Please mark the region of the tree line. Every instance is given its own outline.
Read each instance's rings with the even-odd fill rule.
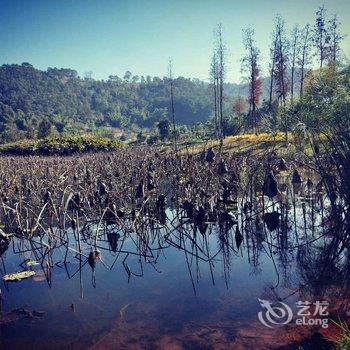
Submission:
[[[176,150],[177,139],[184,130],[202,138],[217,138],[222,143],[224,136],[244,132],[252,132],[285,130],[287,140],[291,118],[288,109],[303,98],[307,81],[315,67],[322,69],[329,67],[335,72],[339,67],[342,60],[340,45],[344,37],[341,33],[339,20],[336,15],[328,16],[324,7],[320,7],[316,12],[314,25],[295,26],[291,32],[287,31],[285,22],[280,15],[276,16],[271,37],[270,56],[265,68],[268,74],[263,77],[261,57],[253,28],[243,28],[243,41],[245,54],[241,59],[241,71],[245,79],[241,85],[228,83],[226,66],[227,54],[224,38],[223,28],[220,24],[215,30],[215,44],[210,65],[210,82],[180,77],[174,78],[170,63],[168,77],[155,77],[134,75],[128,71],[121,77],[111,74],[107,80],[93,80],[90,73],[83,78],[79,77],[76,71],[69,69],[49,68],[45,71],[38,70],[28,63],[7,65],[0,66],[0,142],[14,141],[23,138],[43,138],[53,133],[98,132],[104,128],[126,130],[157,129],[160,140],[172,136]],[[138,132],[139,142],[144,140],[143,133]]]
[[[302,99],[305,89],[305,82],[310,73],[317,68],[322,69],[327,66],[335,71],[340,66],[342,59],[340,44],[344,38],[340,29],[340,23],[336,15],[328,16],[326,10],[322,5],[316,12],[314,25],[307,24],[302,27],[296,25],[291,32],[287,32],[285,21],[280,15],[276,15],[271,39],[270,56],[267,69],[269,73],[267,78],[262,76],[260,51],[255,40],[255,32],[253,28],[243,29],[243,42],[245,50],[245,54],[241,61],[241,70],[247,85],[246,95],[237,97],[232,103],[232,114],[236,117],[233,121],[237,132],[243,130],[257,133],[262,129],[275,129],[284,130],[288,141],[289,122],[288,113],[283,112],[287,107],[294,104],[296,98]],[[222,113],[225,96],[224,92],[226,47],[223,41],[223,31],[220,23],[214,32],[215,38],[214,51],[210,68],[210,79],[212,87],[212,98],[214,107],[215,131],[217,138],[221,140],[225,136],[223,132],[224,126]],[[262,99],[265,88],[265,99]],[[269,91],[266,97],[266,89]],[[268,80],[268,87],[265,86]]]
[[[197,79],[192,79],[181,77],[138,77],[127,71],[123,77],[111,76],[106,80],[96,80],[89,78],[80,78],[75,70],[67,69],[49,68],[45,71],[38,70],[28,63],[5,65],[0,67],[0,140],[4,142],[13,141],[23,138],[42,138],[53,132],[58,133],[74,133],[82,130],[96,132],[106,127],[111,128],[127,129],[132,127],[139,128],[154,128],[158,122],[168,118],[172,107],[169,100],[170,84],[175,97],[173,101],[178,124],[194,125],[199,122],[207,121],[210,116],[212,109],[210,95],[208,91],[208,84]]]

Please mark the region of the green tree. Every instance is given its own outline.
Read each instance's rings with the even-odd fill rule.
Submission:
[[[48,119],[44,119],[39,123],[38,128],[38,138],[44,138],[49,137],[52,131],[52,124]]]
[[[166,119],[164,119],[157,123],[157,126],[159,134],[162,140],[163,140],[169,137],[169,121]]]

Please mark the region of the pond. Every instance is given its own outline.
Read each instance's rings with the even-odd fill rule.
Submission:
[[[1,288],[0,349],[11,349],[252,349],[331,349],[331,344],[325,337],[332,326],[330,319],[346,311],[349,275],[346,271],[349,263],[347,249],[341,249],[340,234],[345,229],[341,219],[330,217],[329,204],[322,193],[308,190],[304,183],[301,190],[291,190],[277,200],[271,200],[258,193],[254,204],[245,199],[225,213],[226,217],[206,218],[204,225],[197,225],[183,208],[169,208],[162,220],[155,221],[150,216],[132,217],[134,229],[127,229],[116,222],[81,222],[80,231],[73,227],[65,237],[57,227],[52,229],[51,236],[27,238],[13,237],[8,248],[1,257],[0,271],[3,275],[24,270],[34,270],[36,275],[16,282],[2,282]],[[298,302],[310,302],[310,315],[303,317]],[[318,303],[328,303],[322,310]],[[269,318],[274,311],[276,317]]]

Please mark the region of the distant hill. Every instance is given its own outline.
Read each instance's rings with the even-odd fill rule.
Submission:
[[[75,70],[67,69],[49,68],[45,71],[38,70],[28,63],[5,65],[0,67],[0,138],[1,142],[12,141],[25,137],[32,138],[39,136],[52,126],[59,133],[81,130],[92,131],[97,128],[106,126],[125,129],[133,125],[146,128],[153,127],[157,121],[168,117],[169,101],[169,82],[168,78],[133,76],[130,72],[126,72],[124,77],[110,76],[108,80],[102,81],[80,78]],[[176,120],[180,124],[190,125],[206,121],[210,118],[213,109],[211,91],[209,84],[197,79],[179,77],[174,79]],[[240,94],[246,94],[247,86],[236,84],[225,84],[226,98],[226,109],[230,106],[234,97]]]

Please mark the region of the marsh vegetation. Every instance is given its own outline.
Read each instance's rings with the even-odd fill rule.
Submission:
[[[306,332],[292,326],[293,341],[286,337],[282,329],[267,334],[255,318],[259,305],[251,312],[243,307],[259,297],[276,301],[313,300],[329,300],[331,317],[341,316],[346,320],[348,303],[348,191],[343,184],[346,164],[339,168],[335,167],[326,144],[320,144],[316,154],[310,146],[296,156],[272,139],[264,147],[243,152],[203,144],[203,148],[194,150],[183,148],[177,156],[169,147],[128,147],[113,152],[91,153],[67,156],[0,157],[1,203],[1,273],[5,277],[2,321],[3,346],[10,344],[19,348],[32,337],[21,332],[22,326],[34,336],[42,333],[45,322],[63,321],[49,337],[33,343],[40,347],[70,345],[76,332],[80,343],[99,348],[129,346],[136,341],[146,347],[184,346],[189,340],[195,347],[248,346],[268,347],[274,337],[275,347],[287,347],[294,343],[330,346],[329,335],[321,328],[309,327]],[[11,273],[29,272],[19,283],[35,293],[53,294],[60,304],[50,302],[46,299],[34,301],[9,281]],[[28,300],[29,307],[22,310],[17,300]],[[71,324],[75,320],[74,332],[68,331],[63,324]],[[21,337],[14,338],[10,334],[14,326]],[[163,315],[155,303],[160,303],[167,311]],[[333,158],[342,155],[333,149]],[[259,329],[259,337],[251,335]],[[71,293],[62,292],[71,287]]]

